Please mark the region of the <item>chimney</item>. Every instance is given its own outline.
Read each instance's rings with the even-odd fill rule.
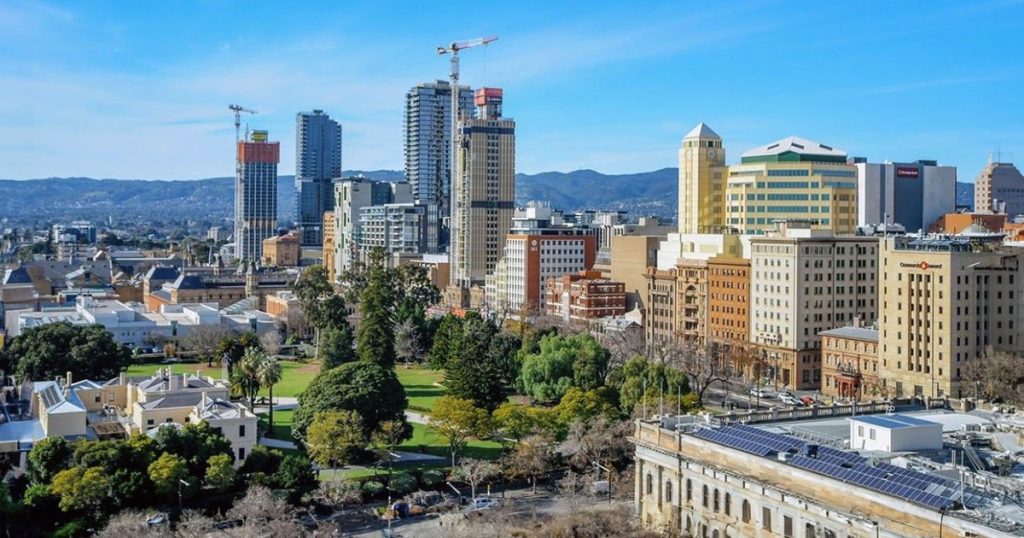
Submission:
[[[174,392],[179,390],[179,385],[180,379],[178,376],[170,374],[172,375],[168,375],[168,391]]]
[[[122,386],[126,385],[126,373],[124,372],[120,372],[118,378],[118,383],[121,387]]]
[[[66,374],[66,385],[70,387],[73,381],[72,380],[72,375],[71,371],[67,371]]]
[[[181,388],[185,389],[189,387],[187,376],[188,378],[188,373],[182,373],[181,376]]]

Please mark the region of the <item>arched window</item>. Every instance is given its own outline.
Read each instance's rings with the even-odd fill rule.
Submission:
[[[646,494],[650,494],[653,493],[653,487],[652,476],[649,472],[646,476]]]
[[[751,516],[751,509],[749,501],[745,500],[742,503],[741,518],[744,523],[749,523]]]
[[[712,531],[711,538],[719,538],[719,532],[717,529]]]
[[[731,515],[731,495],[727,492],[724,497],[724,511],[726,515]]]
[[[688,479],[686,481],[686,501],[688,502],[692,501],[692,493],[693,495],[692,486],[692,480]]]
[[[718,489],[716,487],[713,494],[713,510],[717,513],[720,509],[720,494]]]
[[[687,533],[691,532],[692,527],[692,523],[691,519],[689,515],[687,515],[686,520],[686,525],[685,529]]]
[[[709,489],[707,485],[703,485],[702,496],[702,503],[705,508],[709,508]]]
[[[671,480],[665,482],[665,502],[672,502],[672,484]]]

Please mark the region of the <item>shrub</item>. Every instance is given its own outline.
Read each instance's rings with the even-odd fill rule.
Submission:
[[[403,473],[392,475],[390,482],[390,489],[394,492],[400,494],[406,494],[415,490],[417,486],[416,478],[411,475]]]
[[[374,480],[368,480],[362,484],[361,489],[362,492],[366,498],[371,498],[379,496],[385,491],[385,486],[381,482]]]
[[[431,488],[441,485],[445,479],[445,475],[442,471],[435,469],[430,469],[422,472],[420,482],[424,487]]]

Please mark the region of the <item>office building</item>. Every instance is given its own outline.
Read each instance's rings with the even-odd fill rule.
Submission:
[[[281,235],[276,235],[263,240],[262,246],[263,252],[263,257],[261,261],[263,265],[275,267],[296,267],[299,265],[300,249],[299,237],[291,233]]]
[[[824,230],[814,230],[812,222],[786,222],[773,235],[751,239],[751,268],[749,337],[763,359],[768,377],[783,385],[803,390],[819,389],[821,380],[820,332],[860,320],[867,325],[875,321],[877,313],[878,237],[837,237]]]
[[[900,224],[909,232],[926,231],[944,214],[954,211],[956,207],[956,166],[939,166],[935,160],[920,160],[908,163],[869,163],[859,158],[853,160],[857,171],[858,196],[857,201],[858,226],[884,224]]]
[[[880,376],[885,394],[898,397],[918,396],[959,398],[973,394],[973,384],[965,378],[967,365],[989,351],[1019,353],[1023,350],[1020,300],[1024,291],[1020,250],[1000,247],[1000,234],[967,233],[956,236],[899,237],[884,240],[879,263],[879,283]]]
[[[540,229],[517,229],[508,234],[504,247],[504,254],[489,280],[491,284],[487,295],[488,307],[497,312],[506,312],[516,315],[523,311],[534,313],[544,313],[549,279],[592,269],[596,254],[596,237],[584,230],[572,228],[544,228]]]
[[[740,234],[762,235],[773,229],[775,222],[794,219],[809,220],[816,229],[827,230],[837,235],[852,235],[857,230],[857,167],[847,163],[846,153],[833,147],[796,137],[788,138],[744,152],[740,164],[729,167],[726,191],[726,223]]]
[[[417,84],[406,95],[404,144],[406,181],[412,186],[413,201],[428,207],[428,251],[434,253],[443,251],[447,244],[447,223],[451,209],[451,123],[453,119],[451,108],[451,91],[449,82],[439,80],[434,82]],[[459,111],[462,115],[471,116],[473,112],[473,92],[468,86],[459,86]]]
[[[879,333],[878,329],[855,326],[846,326],[821,332],[822,378],[821,393],[825,396],[856,399],[881,398],[886,396],[881,383],[879,365]]]
[[[724,166],[725,160],[725,152],[721,137],[705,124],[701,122],[684,137],[679,153],[678,233],[683,234],[719,233],[725,221],[725,186],[727,170]]]
[[[610,279],[624,283],[626,294],[626,310],[632,310],[638,307],[642,309],[646,308],[647,290],[647,284],[644,277],[647,267],[656,266],[657,262],[658,244],[666,238],[658,235],[617,235],[612,238],[610,268],[608,275]]]
[[[890,402],[818,407],[812,415],[805,409],[712,418],[708,424],[702,417],[670,416],[638,421],[630,441],[635,444],[634,514],[648,530],[666,535],[725,538],[913,538],[962,537],[1007,538],[1024,534],[1024,512],[1015,498],[1020,474],[1002,477],[952,463],[976,451],[963,449],[953,432],[943,434],[944,425],[973,424],[980,433],[998,428],[997,420],[944,411],[886,414]],[[986,443],[995,441],[995,435],[978,433]]]
[[[296,118],[296,169],[295,176],[296,224],[299,229],[299,238],[302,246],[322,246],[322,216],[325,211],[333,210],[334,204],[333,179],[342,177],[342,126],[321,110],[314,110],[310,112],[299,112]]]
[[[335,255],[336,219],[335,219],[333,210],[324,213],[322,217],[323,221],[323,236],[322,263],[327,274],[328,282],[334,283],[336,278]]]
[[[360,209],[358,242],[360,255],[364,258],[374,249],[379,248],[389,255],[400,254],[415,254],[424,252],[426,244],[427,206],[410,203],[398,203],[367,206]]]
[[[262,240],[276,235],[277,217],[277,168],[280,158],[279,142],[268,142],[268,131],[253,131],[249,140],[238,141],[237,150],[237,169],[235,185],[234,226],[235,256],[244,263],[262,259]]]
[[[502,116],[503,92],[495,87],[476,90],[474,101],[477,107],[477,118],[467,118],[460,122],[458,149],[458,172],[452,186],[451,258],[451,286],[466,289],[484,284],[486,275],[493,271],[505,247],[505,239],[512,225],[515,191],[515,122]]]
[[[582,271],[578,273],[548,278],[546,285],[546,313],[561,319],[565,324],[585,325],[610,316],[623,316],[626,312],[625,288],[623,283],[601,278],[601,274],[591,271]]]
[[[1010,162],[990,162],[981,172],[975,180],[974,189],[974,210],[978,212],[988,212],[1003,213],[1013,216],[1024,214],[1024,175]]]
[[[226,241],[230,238],[231,234],[231,230],[218,226],[214,226],[209,229],[207,233],[207,239],[218,243]]]
[[[344,179],[335,183],[335,252],[334,256],[335,274],[339,275],[345,271],[349,270],[356,261],[360,260],[360,212],[364,207],[395,203],[408,203],[412,201],[410,185],[406,183],[395,183],[375,181],[357,177]]]

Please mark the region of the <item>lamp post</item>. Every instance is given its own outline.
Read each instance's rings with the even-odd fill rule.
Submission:
[[[179,511],[183,513],[183,493],[182,486],[189,487],[191,484],[182,479],[179,479],[178,487],[179,507]]]

